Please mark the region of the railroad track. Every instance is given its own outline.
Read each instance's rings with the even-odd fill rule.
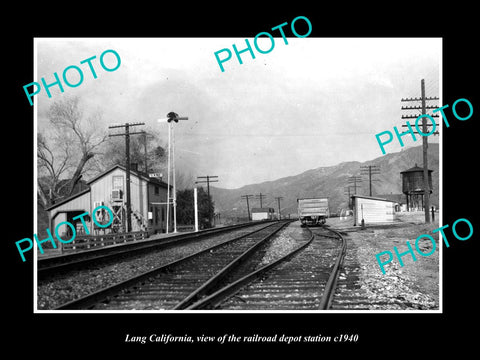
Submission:
[[[242,269],[241,264],[245,262],[252,256],[275,234],[290,222],[282,221],[268,224],[262,228],[208,248],[156,268],[152,270],[91,294],[58,307],[57,310],[68,309],[180,309],[187,307],[213,290],[222,281],[235,270]]]
[[[313,230],[306,228],[304,236],[291,251],[261,267],[255,268],[264,252],[260,251],[271,237],[289,223],[285,222],[270,225],[266,228],[246,237],[241,241],[230,241],[226,244],[218,245],[156,269],[85,297],[60,306],[58,309],[84,309],[105,310],[136,309],[175,309],[234,309],[250,310],[275,309],[328,309],[331,304],[337,279],[346,250],[346,244],[342,236],[333,230],[322,228]]]
[[[204,230],[194,233],[181,233],[165,238],[156,238],[135,242],[131,242],[68,254],[39,259],[37,262],[37,277],[39,281],[43,281],[60,274],[64,275],[69,272],[83,269],[87,267],[100,265],[108,261],[113,262],[158,250],[180,245],[189,242],[202,240],[208,237],[223,234],[228,232],[256,226],[262,222],[250,222],[217,228]]]
[[[346,243],[342,235],[335,230],[325,227],[321,228],[304,228],[309,235],[308,241],[299,240],[300,245],[297,249],[286,256],[288,263],[284,259],[278,260],[279,264],[270,264],[251,275],[247,278],[217,292],[191,308],[212,308],[222,310],[327,310],[331,306],[339,274],[346,252]],[[251,283],[247,286],[241,287],[243,283]],[[252,283],[253,277],[258,279]]]

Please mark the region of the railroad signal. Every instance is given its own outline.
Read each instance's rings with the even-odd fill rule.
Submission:
[[[168,133],[168,152],[167,189],[167,216],[166,233],[169,234],[170,212],[170,204],[173,204],[174,224],[174,233],[177,233],[176,214],[176,196],[175,173],[175,167],[174,144],[174,136],[173,121],[178,123],[178,120],[188,120],[188,117],[179,117],[178,114],[172,111],[168,113],[166,118],[162,118],[157,120],[159,123],[166,122],[169,124]],[[171,175],[172,173],[173,191],[173,196],[174,197],[170,198],[170,183]]]

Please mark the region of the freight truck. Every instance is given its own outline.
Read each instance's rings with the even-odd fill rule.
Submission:
[[[324,224],[329,216],[328,198],[303,198],[301,199],[297,199],[298,207],[298,217],[301,222],[302,226],[311,225],[319,225]]]

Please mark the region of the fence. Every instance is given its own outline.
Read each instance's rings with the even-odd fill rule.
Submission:
[[[63,251],[83,250],[118,244],[123,243],[140,240],[148,238],[148,232],[142,231],[126,233],[119,233],[100,235],[87,235],[76,237],[71,243],[63,244]]]

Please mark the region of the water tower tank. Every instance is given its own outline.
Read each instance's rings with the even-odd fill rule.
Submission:
[[[418,167],[416,163],[413,168],[401,172],[402,178],[402,193],[407,194],[424,193],[424,179],[423,168]],[[430,193],[432,193],[432,174],[433,170],[428,170],[428,179],[429,183]]]

